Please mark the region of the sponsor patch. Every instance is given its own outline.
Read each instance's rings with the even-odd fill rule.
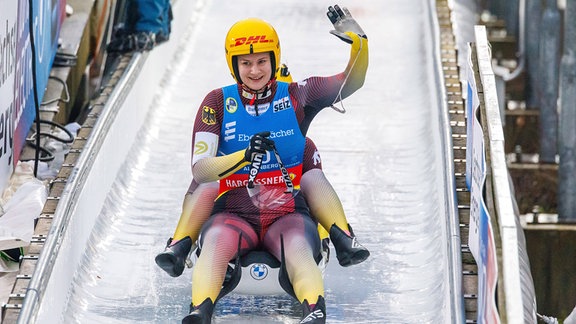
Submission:
[[[261,280],[265,279],[268,274],[268,267],[264,264],[253,264],[250,272],[252,277],[256,280]]]
[[[315,165],[315,166],[319,164],[321,164],[321,160],[319,152],[316,150],[313,155],[313,165]]]
[[[323,312],[320,310],[315,310],[307,315],[304,319],[299,322],[302,323],[307,323],[315,320],[321,318],[325,317],[324,316]]]
[[[264,114],[269,108],[270,107],[270,103],[266,103],[257,106],[258,112],[258,114],[256,114],[256,107],[253,105],[247,105],[245,106],[246,110],[250,115],[255,116]]]
[[[282,111],[291,108],[290,98],[287,96],[273,102],[273,111],[274,113]]]
[[[215,111],[213,108],[206,106],[205,106],[201,109],[203,109],[202,114],[202,121],[207,125],[215,125],[216,123],[216,116]]]
[[[207,152],[208,150],[208,144],[204,141],[197,141],[199,142],[195,143],[195,147],[194,154],[202,154]]]
[[[198,161],[204,158],[214,156],[216,155],[217,145],[219,137],[215,134],[208,132],[198,132],[195,134],[193,151],[192,164],[194,164]]]
[[[230,47],[234,47],[243,45],[247,45],[259,43],[271,43],[275,41],[266,39],[266,35],[250,35],[252,36],[234,38],[230,44]]]
[[[238,107],[237,101],[234,98],[230,97],[226,99],[226,103],[225,107],[228,112],[232,114],[235,113]]]
[[[227,142],[231,140],[235,139],[236,127],[236,121],[232,121],[225,124],[224,136],[224,140]]]
[[[275,131],[271,131],[269,138],[272,139],[284,137],[291,136],[295,135],[295,130],[293,129],[280,129],[282,130]],[[238,134],[238,141],[241,142],[247,142],[251,140],[252,135],[244,134]],[[226,125],[226,129],[229,129],[228,125]]]

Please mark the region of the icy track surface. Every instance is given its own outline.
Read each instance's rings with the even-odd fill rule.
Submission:
[[[348,113],[342,115],[328,108],[317,116],[308,134],[318,145],[326,173],[341,197],[349,219],[359,239],[373,254],[365,263],[347,268],[339,267],[334,251],[325,276],[328,323],[447,323],[449,319],[446,238],[444,199],[442,193],[442,172],[438,98],[433,69],[434,60],[428,5],[422,0],[347,0],[338,4],[348,7],[370,39],[370,65],[365,85],[343,103]],[[253,16],[265,19],[275,26],[281,38],[282,62],[287,63],[296,81],[309,76],[336,74],[346,67],[350,46],[328,33],[332,26],[325,15],[327,7],[335,3],[326,1],[255,1],[205,0],[199,16],[193,22],[184,46],[157,97],[148,120],[107,197],[107,207],[102,210],[68,295],[69,303],[64,317],[68,323],[178,323],[187,314],[191,296],[191,270],[187,268],[180,278],[171,278],[154,264],[154,256],[163,250],[177,223],[183,197],[190,181],[191,136],[194,117],[204,96],[212,89],[232,83],[225,61],[223,43],[228,28],[237,20]],[[254,297],[230,295],[220,301],[215,311],[214,323],[297,323],[300,312],[298,305],[289,297]]]

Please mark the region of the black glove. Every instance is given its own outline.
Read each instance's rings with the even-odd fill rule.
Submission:
[[[353,42],[350,36],[345,33],[348,32],[352,32],[358,34],[360,37],[367,38],[364,32],[353,17],[351,15],[347,8],[341,8],[337,5],[332,6],[331,5],[328,9],[327,15],[331,22],[334,26],[335,30],[331,30],[330,33],[336,36],[346,42],[352,44]]]
[[[273,140],[269,139],[270,133],[269,131],[266,131],[255,134],[251,137],[249,145],[245,152],[245,161],[252,161],[254,154],[264,154],[268,151],[273,150],[275,144]]]

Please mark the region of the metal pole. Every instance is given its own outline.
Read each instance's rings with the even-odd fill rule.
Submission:
[[[539,84],[537,74],[538,76],[539,49],[540,37],[540,30],[542,11],[542,0],[526,0],[524,23],[525,23],[525,35],[524,39],[525,43],[526,80],[525,89],[526,106],[528,109],[537,107],[539,103],[538,92]]]
[[[559,149],[560,161],[558,177],[559,181],[558,194],[558,210],[559,220],[565,222],[576,222],[576,25],[573,20],[576,19],[576,0],[566,0],[566,5],[564,15],[564,49],[561,62],[560,81],[560,112],[559,135]]]
[[[540,86],[540,163],[556,163],[558,122],[557,108],[559,73],[560,29],[560,15],[557,6],[557,0],[546,0],[546,7],[543,14],[540,38],[539,75],[541,79]]]
[[[509,1],[502,2],[506,4],[505,7],[505,14],[504,18],[506,22],[506,29],[509,35],[516,37],[518,40],[519,30],[519,0],[507,0]]]

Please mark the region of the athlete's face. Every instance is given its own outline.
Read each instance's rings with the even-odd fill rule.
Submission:
[[[255,53],[238,56],[238,70],[241,79],[244,84],[251,89],[257,91],[262,90],[266,85],[270,79],[272,74],[272,65],[269,53]]]

